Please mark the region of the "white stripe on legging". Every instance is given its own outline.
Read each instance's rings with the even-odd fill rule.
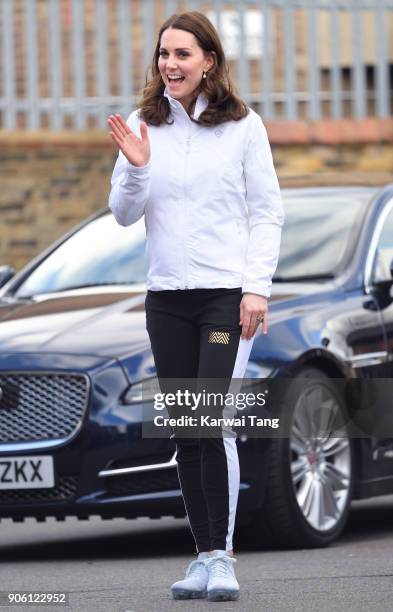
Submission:
[[[236,433],[230,428],[223,426],[223,440],[227,463],[228,482],[229,506],[228,529],[226,539],[226,550],[233,550],[233,535],[240,483],[240,471],[238,455],[236,443]],[[232,374],[232,380],[229,387],[228,392],[236,395],[241,385],[241,380],[244,376],[255,336],[248,340],[240,338],[238,349]],[[230,418],[234,416],[236,412],[235,405],[225,405],[223,412],[223,418]]]

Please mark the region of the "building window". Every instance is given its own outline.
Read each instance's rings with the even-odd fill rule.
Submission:
[[[223,10],[218,15],[216,11],[208,11],[207,16],[219,32],[223,45],[225,53],[228,59],[237,59],[240,54],[240,46],[242,37],[241,14],[234,10]],[[244,55],[250,59],[262,57],[263,53],[264,34],[263,19],[261,12],[254,10],[246,10],[244,13],[244,32],[243,34],[246,48]]]

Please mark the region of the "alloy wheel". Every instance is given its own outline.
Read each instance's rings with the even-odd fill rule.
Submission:
[[[292,482],[298,506],[305,520],[317,531],[323,532],[335,528],[346,508],[350,489],[351,469],[351,449],[346,427],[341,427],[339,431],[335,425],[342,414],[339,402],[331,390],[319,381],[314,383],[310,382],[299,396],[294,409],[290,438],[290,462]]]

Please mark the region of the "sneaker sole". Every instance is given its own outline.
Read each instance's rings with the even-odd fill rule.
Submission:
[[[201,591],[193,590],[195,591],[184,589],[172,589],[171,592],[174,599],[182,600],[189,599],[195,599],[206,598],[207,594],[207,591]]]
[[[239,599],[240,592],[237,590],[215,589],[208,592],[207,597],[208,601],[234,601]]]

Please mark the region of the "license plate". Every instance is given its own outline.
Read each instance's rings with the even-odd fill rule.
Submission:
[[[55,486],[54,479],[53,456],[20,456],[18,457],[0,457],[0,490],[9,489],[22,489],[47,488]]]

